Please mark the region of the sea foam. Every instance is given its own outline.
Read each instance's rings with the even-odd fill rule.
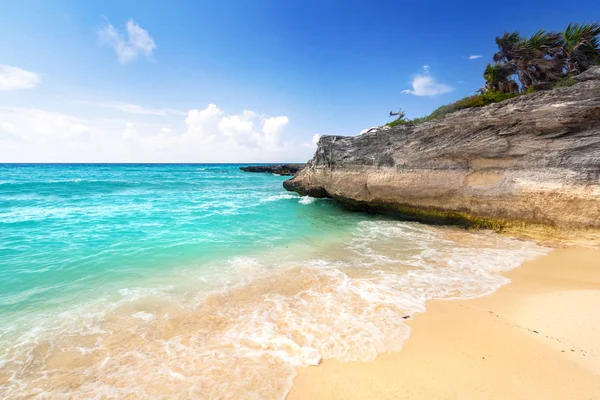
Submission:
[[[305,205],[311,204],[318,199],[308,196],[304,196],[300,198],[299,203]]]
[[[492,292],[508,281],[500,273],[547,251],[535,245],[492,234],[393,221],[346,211],[329,201],[319,201],[287,192],[281,186],[282,178],[266,174],[245,174],[235,165],[52,165],[14,166],[0,165],[0,230],[0,317],[0,398],[48,398],[65,399],[138,397],[162,399],[215,398],[273,399],[286,397],[298,367],[315,365],[325,359],[370,360],[382,352],[399,350],[411,332],[404,318],[426,310],[428,300],[473,297]]]
[[[190,286],[178,286],[177,282],[157,287],[122,288],[115,300],[105,299],[71,314],[64,313],[17,338],[3,341],[4,352],[0,357],[0,376],[11,376],[0,390],[2,397],[25,397],[42,393],[53,398],[123,397],[133,394],[143,398],[284,398],[291,387],[297,367],[316,365],[323,359],[370,361],[383,352],[400,350],[411,334],[404,318],[426,310],[427,301],[434,299],[468,298],[490,293],[509,281],[500,274],[548,251],[536,245],[484,232],[478,233],[391,221],[364,221],[357,224],[354,233],[335,245],[315,252],[303,252],[303,247],[293,247],[284,252],[280,248],[257,256],[232,257],[217,267],[204,269],[216,272],[209,280],[213,285],[194,293]],[[75,383],[69,378],[72,374],[83,378]]]

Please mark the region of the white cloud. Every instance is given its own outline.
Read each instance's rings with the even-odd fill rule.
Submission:
[[[184,139],[196,143],[203,142],[203,144],[210,143],[224,142],[230,145],[257,149],[262,151],[277,152],[286,148],[286,144],[281,141],[282,131],[289,122],[288,116],[267,117],[245,109],[242,114],[232,115],[227,115],[214,104],[210,104],[206,109],[198,110],[190,110],[186,119],[187,131],[184,135]]]
[[[218,127],[221,132],[226,136],[239,139],[245,138],[249,138],[253,134],[254,128],[254,123],[252,120],[252,114],[245,113],[241,115],[224,116],[220,121]]]
[[[262,124],[263,126],[262,130],[265,135],[272,136],[276,136],[280,134],[282,130],[289,122],[288,116],[280,116],[278,117],[274,117],[268,118],[263,120]]]
[[[477,59],[483,57],[480,55],[472,55],[467,58],[470,60],[472,60]]]
[[[303,146],[310,149],[316,149],[317,147],[318,142],[321,136],[320,134],[316,133],[313,136],[311,141],[303,143]]]
[[[98,35],[102,41],[111,45],[117,54],[118,58],[121,63],[126,64],[135,60],[141,55],[151,58],[156,47],[154,40],[149,34],[148,31],[142,28],[131,19],[126,23],[126,32],[120,32],[107,20],[105,26],[98,31]]]
[[[317,145],[319,140],[320,140],[321,135],[316,133],[313,135],[312,142],[315,146]]]
[[[31,89],[38,85],[41,81],[40,76],[37,74],[17,67],[0,64],[0,91],[18,90],[25,89]]]
[[[0,125],[0,135],[11,137],[18,140],[31,141],[36,141],[43,144],[65,139],[72,140],[80,138],[88,134],[90,130],[88,126],[81,120],[72,116],[33,108],[0,107],[0,120],[3,122]]]
[[[214,140],[219,129],[219,125],[223,111],[219,109],[213,104],[209,104],[208,108],[201,110],[190,110],[186,119],[185,122],[188,128],[185,137],[197,140],[204,140],[210,142]]]
[[[423,68],[424,72],[415,76],[412,82],[412,89],[403,90],[402,93],[411,94],[418,96],[433,96],[445,93],[451,92],[453,88],[445,84],[436,82],[433,76],[429,74],[430,68],[427,64]]]
[[[269,150],[281,150],[281,142],[280,137],[283,130],[289,122],[288,116],[279,116],[265,119],[262,120],[262,128],[261,132],[255,132],[253,135],[253,139],[263,148]]]
[[[282,139],[284,129],[288,124],[290,119],[286,116],[268,117],[245,109],[241,114],[228,115],[214,104],[209,104],[207,108],[190,110],[185,121],[188,130],[180,138],[180,146],[187,149],[196,148],[201,148],[205,150],[212,149],[210,157],[217,161],[216,157],[230,157],[229,161],[249,159],[254,155],[258,159],[278,156],[283,157],[282,152],[291,148],[290,144]]]
[[[83,101],[78,103],[82,104],[106,108],[114,109],[129,113],[144,115],[151,115],[164,116],[172,114],[175,115],[186,115],[186,113],[181,111],[170,109],[156,109],[144,107],[140,105],[130,103],[114,101],[104,102],[87,102]]]
[[[309,149],[285,133],[291,121],[287,116],[268,116],[247,110],[237,114],[229,114],[210,103],[206,108],[189,110],[185,117],[169,116],[166,124],[150,124],[143,118],[129,121],[96,117],[85,119],[45,110],[22,108],[0,108],[0,160],[7,162],[270,162],[301,161],[311,158],[314,146]],[[317,141],[318,134],[312,138]]]

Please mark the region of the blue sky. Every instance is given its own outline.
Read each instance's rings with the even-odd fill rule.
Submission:
[[[494,37],[512,29],[528,35],[539,29],[561,30],[571,21],[586,22],[600,15],[600,1],[579,1],[576,6],[562,1],[512,3],[419,1],[406,4],[396,1],[221,1],[217,2],[189,1],[102,1],[4,0],[0,18],[0,162],[259,162],[304,161],[313,155],[315,135],[331,134],[356,135],[363,129],[389,122],[388,111],[403,108],[409,117],[424,116],[437,107],[474,93],[484,83],[481,74],[495,50]]]

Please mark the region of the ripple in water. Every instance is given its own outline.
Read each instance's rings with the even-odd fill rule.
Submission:
[[[296,368],[318,364],[322,359],[371,360],[384,351],[400,350],[411,331],[402,317],[424,311],[430,299],[470,298],[492,292],[508,281],[500,274],[546,252],[535,244],[491,234],[392,221],[347,212],[328,202],[286,193],[281,189],[282,178],[257,174],[245,175],[231,166],[176,166],[68,167],[35,170],[40,181],[45,175],[59,181],[76,174],[72,185],[84,185],[87,180],[124,180],[132,183],[127,196],[119,184],[110,192],[104,184],[95,191],[47,200],[48,193],[11,198],[9,206],[0,210],[0,220],[3,235],[0,253],[0,398],[24,398],[81,399],[85,398],[236,399],[284,398],[291,387]],[[7,181],[26,180],[22,170],[9,170]],[[232,177],[242,184],[231,186]]]
[[[276,250],[259,258],[236,257],[228,260],[222,275],[211,277],[214,284],[197,291],[175,286],[121,289],[121,298],[112,304],[93,304],[59,315],[57,320],[19,337],[3,354],[0,374],[5,380],[0,393],[11,398],[42,394],[50,398],[126,397],[149,398],[284,398],[291,386],[296,367],[314,365],[324,358],[335,358],[343,361],[372,359],[382,352],[399,350],[411,332],[402,317],[424,311],[428,300],[479,296],[495,290],[508,281],[499,274],[546,252],[533,244],[482,233],[477,234],[405,223],[377,221],[360,223],[347,242],[319,252],[318,257],[303,258],[304,247],[293,248],[291,256]]]

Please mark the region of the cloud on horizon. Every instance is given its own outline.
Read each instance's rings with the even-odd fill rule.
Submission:
[[[0,64],[0,91],[7,91],[29,89],[36,87],[41,81],[40,76],[36,73],[12,66],[3,64]]]
[[[58,142],[68,142],[89,134],[90,129],[83,120],[69,115],[33,108],[11,107],[0,107],[0,139],[16,141],[19,144],[34,142],[38,146],[47,148]],[[11,154],[0,154],[0,158],[10,158]]]
[[[99,117],[85,118],[40,109],[15,107],[0,107],[0,159],[6,162],[273,162],[294,161],[310,158],[315,147],[309,149],[284,134],[290,121],[287,116],[268,116],[247,110],[237,114],[229,114],[210,103],[206,108],[189,110],[183,118],[171,115],[162,124],[153,124],[143,120],[113,120]]]
[[[453,88],[445,84],[436,82],[435,78],[430,73],[430,66],[424,64],[423,69],[423,73],[416,75],[411,83],[412,89],[401,90],[403,94],[411,94],[417,96],[434,96],[450,92],[454,90]]]
[[[131,19],[127,22],[125,32],[120,32],[106,19],[106,25],[98,30],[98,35],[101,41],[108,44],[113,47],[118,57],[120,63],[126,64],[136,60],[139,56],[143,55],[148,59],[152,59],[153,51],[157,48],[153,39],[149,34],[148,31],[142,28]]]

